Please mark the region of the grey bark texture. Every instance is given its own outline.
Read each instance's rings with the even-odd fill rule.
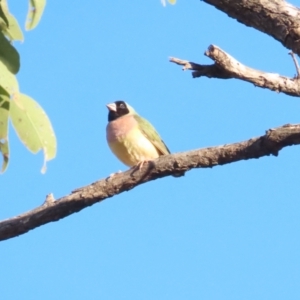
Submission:
[[[205,2],[224,12],[230,17],[235,19],[239,22],[254,28],[271,36],[280,42],[285,47],[300,55],[300,9],[283,0],[246,0],[242,1],[230,0],[202,0]]]

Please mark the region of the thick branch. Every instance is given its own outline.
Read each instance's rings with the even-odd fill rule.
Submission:
[[[283,44],[287,48],[300,55],[300,9],[282,0],[249,0],[245,1],[227,0],[202,0],[205,2],[216,7],[218,9],[224,12],[229,16],[246,25],[261,31],[271,36]]]
[[[178,171],[187,171],[194,168],[210,168],[218,165],[222,165],[242,160],[257,158],[270,155],[277,156],[279,151],[285,147],[300,144],[300,124],[294,125],[289,124],[278,128],[268,130],[265,135],[242,142],[226,145],[195,150],[187,152],[164,156],[150,163],[144,165],[140,171],[131,169],[123,173],[116,174],[111,178],[98,181],[88,186],[75,190],[70,194],[55,201],[52,195],[48,195],[45,202],[42,206],[18,216],[0,222],[0,240],[8,239],[25,233],[35,228],[50,222],[59,220],[105,199],[129,190],[143,183],[174,174],[178,173]]]
[[[170,61],[183,66],[183,70],[193,70],[192,75],[194,78],[204,76],[211,78],[219,78],[224,79],[235,78],[252,83],[256,86],[269,89],[273,91],[284,93],[291,96],[300,96],[300,81],[298,76],[291,78],[272,73],[267,73],[247,67],[235,59],[217,46],[210,45],[208,49],[204,54],[216,62],[212,65],[203,65],[172,57],[171,56]]]

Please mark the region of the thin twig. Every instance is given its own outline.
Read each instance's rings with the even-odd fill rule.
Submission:
[[[300,69],[297,58],[296,58],[294,53],[292,52],[294,51],[290,51],[289,54],[289,56],[290,54],[292,58],[295,65],[296,70],[297,74],[297,76],[295,76],[295,79],[300,79]]]

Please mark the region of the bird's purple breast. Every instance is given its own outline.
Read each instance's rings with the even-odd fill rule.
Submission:
[[[124,116],[113,121],[109,122],[106,128],[106,133],[107,141],[111,143],[112,142],[119,141],[125,137],[133,128],[137,126],[137,123],[133,116]]]

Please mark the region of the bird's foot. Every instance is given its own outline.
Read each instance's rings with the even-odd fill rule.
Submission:
[[[138,170],[141,170],[144,164],[144,163],[148,163],[149,160],[143,160],[139,162],[136,166],[137,169],[138,167]]]
[[[147,163],[148,163],[152,160],[143,160],[137,163],[137,164],[132,167],[132,173],[135,173],[136,171],[140,171],[146,162]]]

